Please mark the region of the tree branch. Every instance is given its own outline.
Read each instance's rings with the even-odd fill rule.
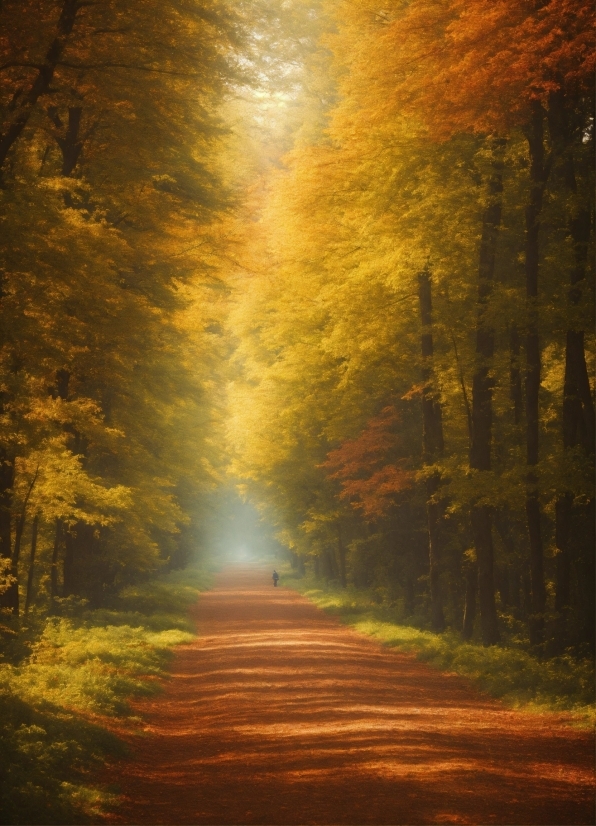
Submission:
[[[177,76],[183,77],[196,78],[201,77],[200,73],[180,72],[171,70],[159,69],[154,67],[120,63],[83,64],[76,64],[63,61],[59,61],[56,65],[61,67],[79,70],[104,70],[118,68],[136,71]]]

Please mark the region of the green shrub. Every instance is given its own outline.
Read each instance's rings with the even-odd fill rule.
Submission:
[[[83,781],[88,772],[101,766],[107,756],[123,756],[124,748],[119,740],[103,728],[84,720],[81,716],[49,703],[34,703],[25,701],[4,685],[0,689],[0,801],[0,822],[5,824],[36,823],[60,824],[88,822],[114,800],[106,791],[91,788]]]
[[[203,591],[210,587],[211,579],[208,573],[202,570],[194,569],[185,569],[181,571],[174,571],[166,577],[150,581],[139,585],[129,586],[121,591],[113,606],[117,611],[132,612],[147,616],[158,614],[180,615],[181,611],[185,614],[187,610],[196,600],[197,592]]]
[[[10,662],[0,663],[0,824],[64,824],[93,822],[115,803],[116,796],[89,783],[90,772],[97,771],[109,755],[124,755],[123,744],[101,724],[101,717],[130,715],[129,698],[157,691],[173,646],[192,640],[193,627],[187,615],[188,609],[208,583],[205,573],[191,570],[173,573],[158,580],[125,589],[108,609],[90,611],[83,605],[68,604],[65,616],[49,618],[29,617],[17,641],[10,636]]]

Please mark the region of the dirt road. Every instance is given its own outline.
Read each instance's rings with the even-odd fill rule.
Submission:
[[[464,679],[436,672],[407,655],[388,650],[340,625],[293,591],[271,586],[270,572],[247,567],[230,569],[219,576],[215,589],[202,595],[194,613],[200,634],[195,643],[179,648],[164,694],[136,705],[146,720],[146,735],[131,739],[134,757],[115,772],[126,801],[114,822],[140,824],[594,824],[593,778],[594,742],[592,734],[562,726],[555,717],[516,713],[479,694]]]

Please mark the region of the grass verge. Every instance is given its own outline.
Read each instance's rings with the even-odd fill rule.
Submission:
[[[192,640],[194,630],[187,615],[199,592],[209,587],[207,574],[188,568],[122,591],[109,610],[84,611],[84,606],[63,603],[61,618],[26,618],[27,627],[20,627],[20,645],[26,640],[30,652],[16,663],[0,661],[0,824],[75,824],[95,822],[117,801],[113,792],[95,786],[92,779],[108,758],[125,755],[123,743],[108,730],[109,718],[132,718],[128,699],[159,690],[158,678],[164,674],[173,646]]]
[[[596,711],[594,701],[594,663],[590,660],[580,660],[567,655],[541,660],[528,651],[512,645],[485,647],[480,644],[463,642],[460,636],[452,631],[438,634],[387,620],[387,608],[373,604],[365,592],[349,588],[344,591],[309,577],[300,578],[289,570],[285,570],[282,584],[297,590],[319,607],[332,614],[361,633],[373,637],[388,646],[415,654],[417,658],[440,670],[458,674],[471,679],[481,690],[513,707],[536,712],[565,712],[570,723],[582,726],[593,726],[596,721]]]

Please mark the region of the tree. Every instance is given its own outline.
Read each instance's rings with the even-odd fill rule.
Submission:
[[[233,388],[235,467],[251,494],[278,525],[289,547],[314,560],[332,540],[325,532],[341,515],[348,582],[390,581],[411,603],[428,601],[430,625],[441,628],[440,585],[446,595],[442,613],[448,625],[458,625],[465,608],[465,633],[471,637],[478,588],[483,642],[497,643],[499,611],[524,622],[535,646],[563,646],[548,593],[556,568],[545,553],[557,515],[559,605],[569,598],[574,607],[567,638],[577,643],[590,636],[579,628],[590,600],[587,587],[570,585],[570,535],[579,529],[593,500],[585,426],[591,414],[591,390],[584,359],[590,313],[584,255],[593,238],[584,217],[591,213],[590,111],[592,11],[585,3],[439,2],[416,1],[381,13],[372,3],[328,2],[319,18],[318,59],[305,59],[326,91],[315,108],[305,92],[303,127],[296,131],[292,150],[270,171],[263,165],[244,209],[251,231],[234,235],[239,251],[231,329],[240,342]],[[399,433],[413,477],[408,493],[395,491],[393,448],[371,422],[389,405],[399,405]],[[423,536],[430,551],[425,571],[418,572],[393,540],[399,530],[412,550]],[[316,471],[326,455],[341,460],[338,479],[326,480]],[[577,305],[560,290],[563,272],[573,273]],[[572,565],[587,572],[593,553],[585,543]],[[376,505],[388,515],[376,517],[374,530],[358,513]],[[339,506],[349,488],[358,506],[345,513]],[[579,171],[575,198],[570,170]],[[291,104],[300,109],[297,82]],[[566,133],[561,113],[575,124]]]
[[[27,577],[32,581],[34,564],[51,569],[51,597],[82,596],[98,604],[120,584],[176,559],[182,528],[196,518],[195,500],[213,485],[221,453],[210,444],[215,399],[208,395],[219,367],[220,343],[212,328],[221,315],[218,281],[221,262],[217,223],[229,202],[215,153],[223,132],[217,109],[232,78],[240,25],[238,17],[224,2],[176,2],[165,9],[158,3],[112,1],[96,4],[36,0],[24,6],[9,0],[0,10],[3,31],[0,82],[0,161],[3,166],[0,217],[3,235],[11,240],[0,251],[2,310],[0,368],[2,385],[0,554],[11,560],[15,577],[24,575],[20,551],[30,513],[37,535]],[[17,583],[2,596],[4,605],[18,612],[19,587]],[[32,462],[40,474],[27,500]]]

